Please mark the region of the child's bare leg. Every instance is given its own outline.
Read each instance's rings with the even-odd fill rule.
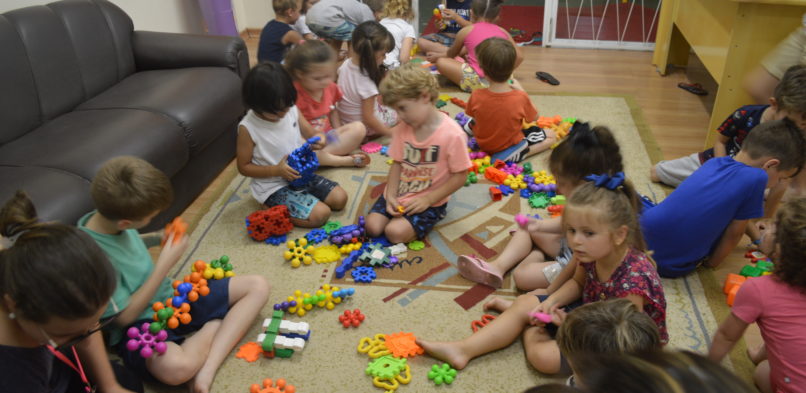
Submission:
[[[369,237],[375,237],[379,236],[384,233],[384,229],[391,219],[384,215],[379,213],[371,212],[366,218],[365,225],[365,229]]]
[[[770,366],[768,360],[764,360],[756,366],[754,373],[754,383],[759,389],[762,393],[773,393],[770,380]]]
[[[513,300],[506,299],[496,296],[489,300],[483,306],[484,311],[494,310],[492,311],[502,312],[511,307],[514,302]]]
[[[541,232],[530,233],[531,239],[534,243],[545,255],[555,257],[561,252],[561,241],[564,236],[560,234]]]
[[[331,215],[331,208],[326,204],[322,202],[317,202],[308,217],[305,219],[290,217],[290,220],[294,226],[306,228],[314,228],[322,226]]]
[[[342,156],[347,155],[356,150],[360,145],[366,135],[366,128],[362,122],[353,122],[344,125],[331,132],[335,132],[337,136],[337,140],[332,143],[330,143],[322,150],[336,155]]]
[[[411,224],[406,218],[400,217],[392,218],[384,229],[384,233],[387,239],[394,244],[399,243],[407,243],[416,239],[417,235]]]
[[[447,53],[448,47],[440,43],[425,39],[426,38],[418,38],[417,44],[420,50],[423,54],[427,54],[430,52],[442,53],[443,54]]]
[[[517,288],[524,291],[529,291],[541,288],[546,288],[551,284],[542,269],[557,263],[553,261],[546,261],[542,253],[536,250],[531,253],[519,264],[514,268],[512,276]]]
[[[340,211],[345,207],[348,200],[348,196],[345,190],[341,186],[337,186],[331,190],[331,191],[323,202],[333,211]]]
[[[267,301],[269,293],[269,286],[262,276],[253,275],[249,276],[237,276],[230,279],[229,286],[229,299],[230,309],[218,328],[209,350],[209,354],[193,380],[190,389],[192,393],[205,393],[209,391],[217,371],[230,352],[240,340],[246,332]]]
[[[529,232],[524,229],[518,229],[512,236],[510,240],[507,244],[504,249],[495,260],[488,262],[488,268],[502,277],[507,272],[518,264],[533,252],[533,244]]]
[[[416,340],[429,355],[448,363],[457,369],[463,369],[470,360],[476,357],[508,346],[517,339],[529,322],[528,313],[541,303],[534,295],[527,294],[519,296],[509,308],[486,326],[461,341],[449,342],[436,342],[421,340]]]
[[[524,349],[528,362],[537,370],[546,374],[555,374],[559,372],[561,367],[561,354],[556,342],[547,332],[543,327],[531,326],[524,329],[523,340]]]
[[[211,344],[222,321],[218,320],[212,320],[207,323],[193,335],[189,337],[180,345],[170,342],[165,353],[159,356],[154,356],[146,360],[146,367],[155,378],[165,384],[175,386],[185,383],[195,376],[204,363],[209,353]]]
[[[436,63],[438,71],[456,85],[460,85],[462,78],[463,78],[462,65],[459,61],[445,57],[437,59]]]

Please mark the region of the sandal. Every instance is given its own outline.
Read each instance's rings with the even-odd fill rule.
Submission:
[[[703,96],[707,95],[709,93],[698,83],[692,83],[694,84],[681,82],[678,83],[678,87],[687,91],[693,94]]]
[[[365,153],[361,152],[356,153],[352,154],[353,162],[354,166],[358,168],[362,168],[365,167],[370,164],[371,160],[370,156]]]
[[[536,77],[540,80],[551,85],[555,86],[560,84],[560,82],[554,77],[550,74],[546,72],[539,71],[537,72],[536,73]]]
[[[468,280],[486,285],[495,288],[500,288],[503,283],[503,278],[496,273],[490,270],[488,263],[474,256],[468,256],[462,255],[458,257],[457,264],[458,269],[461,275]]]

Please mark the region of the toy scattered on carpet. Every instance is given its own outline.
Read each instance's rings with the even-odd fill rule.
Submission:
[[[316,291],[313,296],[308,293],[304,293],[300,290],[296,290],[293,295],[287,297],[285,302],[274,304],[274,310],[288,311],[290,313],[295,313],[301,317],[305,315],[307,311],[312,310],[314,306],[331,310],[338,304],[347,298],[354,295],[356,289],[350,288],[342,289],[338,287],[333,287],[326,283],[322,288]]]
[[[161,328],[156,334],[150,333],[150,324],[146,322],[141,325],[140,329],[133,326],[128,329],[127,333],[128,339],[126,346],[128,350],[134,352],[139,350],[139,354],[144,358],[150,358],[154,353],[163,354],[167,349],[167,345],[165,342],[168,336],[167,332]]]
[[[309,246],[306,238],[295,239],[297,240],[288,241],[287,244],[288,250],[283,253],[284,260],[290,261],[290,263],[293,268],[297,268],[303,264],[308,265],[312,263],[313,259],[311,255],[314,249],[313,246]]]
[[[209,264],[201,260],[197,260],[191,267],[191,272],[201,272],[204,279],[208,280],[212,279],[216,279],[216,280],[235,276],[232,265],[229,261],[229,256],[224,255],[217,259],[213,260]]]
[[[408,384],[411,379],[410,367],[407,362],[407,357],[415,356],[424,353],[424,350],[415,343],[416,337],[411,333],[402,332],[388,335],[376,334],[373,338],[365,337],[360,340],[357,348],[357,352],[366,354],[372,359],[365,371],[367,375],[372,376],[374,386],[385,389],[389,392],[393,392],[402,384]]]
[[[361,150],[365,152],[370,154],[380,152],[384,146],[377,142],[368,142],[361,146]]]
[[[360,283],[370,283],[377,278],[377,275],[372,267],[361,266],[363,267],[358,267],[354,268],[351,274],[355,282]]]
[[[254,241],[262,241],[267,243],[276,245],[285,242],[285,235],[293,229],[293,225],[290,220],[290,216],[288,209],[285,205],[277,205],[268,209],[255,211],[248,216],[245,221],[248,234]]]
[[[282,358],[287,358],[292,356],[295,351],[300,351],[304,348],[306,341],[310,336],[310,328],[308,324],[304,322],[294,322],[283,319],[285,313],[281,310],[274,310],[271,318],[264,319],[263,326],[266,330],[258,336],[257,341],[261,346],[264,352],[274,352],[275,356]]]
[[[745,257],[756,265],[749,264],[742,267],[739,274],[731,273],[727,275],[723,288],[723,292],[727,297],[726,301],[729,306],[733,305],[737,293],[744,282],[749,278],[772,274],[774,267],[773,262],[762,252],[756,250],[746,251]]]
[[[364,216],[359,216],[357,224],[348,225],[343,227],[333,229],[329,232],[329,239],[332,244],[337,245],[341,245],[352,242],[354,243],[360,241],[365,237],[365,220]]]
[[[276,386],[271,379],[267,378],[262,381],[263,385],[262,387],[257,384],[252,384],[249,389],[249,393],[295,393],[296,391],[294,385],[287,384],[285,380],[281,378],[276,380]]]
[[[433,381],[435,385],[439,386],[443,383],[447,384],[451,384],[455,379],[457,375],[457,370],[450,367],[450,364],[444,363],[440,365],[436,364],[432,365],[431,369],[427,375],[429,380]]]
[[[287,158],[287,164],[292,168],[297,171],[300,177],[290,182],[289,185],[292,189],[300,189],[310,182],[316,169],[319,167],[319,161],[311,146],[320,140],[320,136],[314,136],[306,141],[303,145],[293,151]]]
[[[343,314],[338,317],[339,322],[342,323],[344,328],[354,327],[358,327],[365,319],[365,315],[360,312],[360,309],[356,309],[354,310],[345,310]]]
[[[483,314],[480,320],[475,320],[471,322],[471,329],[474,333],[480,329],[496,318],[494,315],[488,314]]]

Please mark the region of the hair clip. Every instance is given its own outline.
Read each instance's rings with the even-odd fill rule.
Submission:
[[[610,190],[614,190],[622,186],[625,180],[625,176],[623,172],[619,172],[611,177],[606,174],[602,174],[598,175],[594,174],[589,175],[584,178],[585,180],[592,181],[596,187],[604,187]]]
[[[0,236],[0,250],[4,249],[8,249],[12,247],[20,236],[25,233],[29,231],[27,230],[23,230],[13,235],[7,237],[3,236]]]

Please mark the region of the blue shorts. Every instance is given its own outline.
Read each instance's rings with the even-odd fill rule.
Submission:
[[[268,197],[264,203],[267,207],[272,207],[278,205],[287,205],[291,217],[299,219],[307,219],[316,204],[320,201],[324,201],[333,189],[339,184],[314,173],[309,183],[299,190],[294,190],[288,186],[282,188]]]
[[[308,26],[311,31],[319,37],[332,39],[342,41],[351,41],[353,31],[357,26],[351,22],[345,21],[342,25],[335,27],[322,26],[314,23],[308,23]]]
[[[433,206],[420,213],[412,215],[403,215],[402,217],[409,221],[415,232],[418,239],[423,239],[433,228],[438,222],[446,216],[447,203],[435,207]],[[376,213],[381,214],[388,218],[394,217],[386,211],[386,200],[382,194],[370,210],[370,213]]]
[[[433,42],[436,42],[445,46],[450,47],[452,46],[455,40],[455,35],[451,36],[441,33],[433,33],[431,34],[423,35],[422,38]]]
[[[186,325],[181,325],[175,329],[167,330],[168,336],[166,340],[181,345],[185,339],[185,335],[199,330],[209,321],[217,319],[223,319],[229,311],[229,287],[230,277],[219,280],[208,280],[208,286],[211,292],[206,296],[200,296],[196,302],[191,303],[191,322]],[[144,380],[155,382],[159,382],[148,370],[146,366],[146,359],[139,355],[139,351],[129,351],[125,346],[129,338],[125,337],[116,346],[117,353],[126,367],[134,372]],[[125,328],[124,332],[133,326],[139,328],[144,323],[154,322],[150,319],[143,319],[135,322]]]

